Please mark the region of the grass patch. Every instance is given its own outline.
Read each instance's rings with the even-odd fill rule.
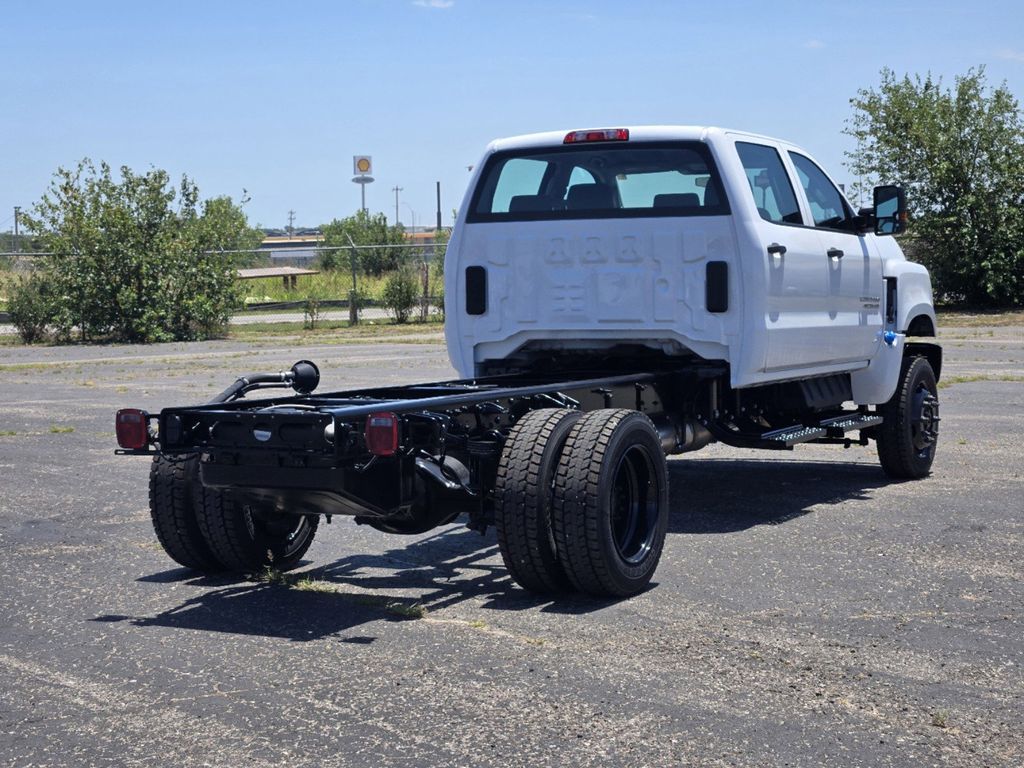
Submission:
[[[308,276],[299,276],[295,288],[285,287],[284,282],[280,277],[264,278],[240,281],[244,300],[248,303],[260,303],[305,301],[313,295],[321,300],[347,300],[352,289],[352,275],[348,269],[339,269]],[[359,293],[365,298],[380,301],[388,275],[377,276],[358,274],[356,282]],[[443,274],[435,265],[431,265],[428,289],[430,296],[436,296],[443,292],[444,281]],[[417,286],[421,285],[417,266]]]
[[[951,376],[942,378],[937,385],[939,389],[944,389],[959,384],[971,383],[985,381],[1008,382],[1024,382],[1024,376],[1008,374],[977,374],[975,375]]]
[[[336,587],[330,583],[314,579],[308,576],[296,580],[292,585],[293,588],[299,591],[321,593],[337,593],[338,591]]]
[[[404,618],[417,619],[423,618],[427,615],[427,611],[426,607],[419,603],[409,604],[393,601],[388,603],[384,606],[385,610],[393,614]]]
[[[290,575],[272,566],[265,566],[263,570],[249,577],[254,582],[300,591],[335,595],[352,600],[358,604],[382,609],[388,613],[408,619],[420,619],[427,615],[427,608],[419,603],[408,603],[393,599],[368,595],[353,595],[342,593],[331,583],[315,579],[309,575],[299,576]]]
[[[268,337],[283,336],[297,337],[302,340],[327,341],[334,343],[349,343],[391,336],[403,336],[436,333],[443,330],[443,322],[439,319],[404,324],[363,322],[351,327],[347,321],[321,321],[315,329],[306,328],[301,321],[290,322],[257,323],[232,325],[228,332],[228,338],[241,341],[252,341]]]
[[[940,710],[932,714],[931,721],[932,726],[945,729],[949,726],[949,712],[946,710]]]
[[[353,597],[357,604],[380,608],[394,615],[411,619],[419,619],[427,616],[427,608],[419,603],[407,603],[391,599],[369,595],[357,595]]]
[[[1024,325],[1024,311],[1018,310],[1004,310],[1000,311],[986,310],[971,311],[951,310],[938,310],[937,317],[939,326],[964,327],[1002,327],[1018,325]]]
[[[0,430],[0,437],[9,437],[16,436],[18,433],[14,430]]]
[[[69,434],[74,432],[75,428],[72,426],[63,425],[51,424],[49,430],[50,434]]]

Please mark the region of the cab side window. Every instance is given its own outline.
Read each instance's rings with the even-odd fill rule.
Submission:
[[[841,227],[843,222],[851,218],[852,214],[842,195],[818,166],[808,158],[795,152],[788,152],[797,172],[798,177],[807,197],[815,226],[835,228]]]
[[[736,148],[747,177],[758,212],[763,219],[776,223],[803,224],[795,192],[778,153],[773,147],[737,141]]]

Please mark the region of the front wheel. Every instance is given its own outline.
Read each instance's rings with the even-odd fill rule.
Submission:
[[[883,469],[888,476],[897,479],[919,479],[929,474],[936,450],[939,424],[939,403],[936,379],[930,363],[923,357],[905,358],[902,366],[900,382],[894,395],[879,411],[884,419],[876,434],[878,456]]]
[[[557,551],[570,580],[577,589],[598,596],[622,597],[638,593],[650,582],[661,556],[668,523],[668,482],[666,461],[657,431],[649,419],[640,412],[618,409],[603,409],[587,414],[574,425],[567,439],[555,478],[553,498],[553,516]]]

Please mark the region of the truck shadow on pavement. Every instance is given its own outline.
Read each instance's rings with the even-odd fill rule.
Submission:
[[[241,581],[236,577],[196,577],[194,573],[180,568],[141,577],[144,582],[181,582],[208,590],[151,617],[98,616],[93,621],[128,621],[139,627],[160,627],[276,637],[299,642],[334,636],[344,643],[373,643],[374,635],[349,635],[354,628],[383,621],[393,622],[414,620],[472,600],[485,609],[515,611],[535,609],[562,614],[587,614],[617,603],[570,594],[553,598],[530,595],[511,582],[500,559],[493,530],[485,536],[455,524],[421,537],[386,536],[393,547],[375,554],[353,554],[271,583]],[[878,466],[835,462],[731,459],[681,460],[669,462],[672,505],[669,518],[669,534],[728,534],[761,525],[778,525],[810,513],[816,507],[866,499],[870,490],[889,484]]]
[[[869,498],[870,491],[893,483],[876,464],[768,459],[683,459],[669,461],[670,494],[671,504],[668,530],[670,534],[717,534],[738,532],[760,525],[777,525],[804,516],[820,505],[836,506]]]

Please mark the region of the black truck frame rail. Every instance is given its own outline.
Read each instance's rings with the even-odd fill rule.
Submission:
[[[883,419],[866,408],[846,412],[838,405],[849,383],[838,376],[834,400],[815,404],[816,393],[801,392],[798,384],[757,393],[729,390],[726,364],[690,361],[683,366],[637,373],[598,373],[580,370],[557,373],[518,373],[473,379],[312,394],[320,378],[315,365],[303,360],[284,373],[245,375],[207,405],[163,409],[157,416],[133,410],[148,428],[144,440],[119,452],[129,454],[181,456],[198,454],[202,485],[229,491],[269,512],[284,514],[351,515],[358,521],[392,533],[420,533],[468,513],[468,527],[484,531],[493,520],[493,490],[498,463],[510,428],[527,413],[546,407],[588,411],[606,408],[624,408],[645,413],[656,426],[665,454],[695,450],[714,440],[741,447],[786,450],[801,442],[852,443],[846,433],[859,430],[861,445]],[[290,386],[300,394],[277,398],[243,399],[248,391]]]

